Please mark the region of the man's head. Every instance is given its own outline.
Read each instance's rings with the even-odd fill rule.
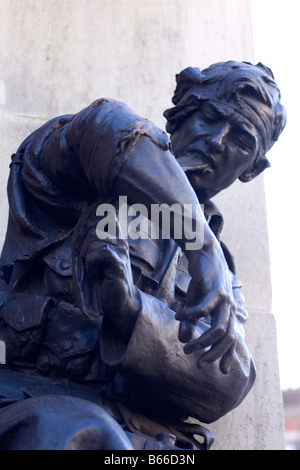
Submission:
[[[265,155],[278,138],[286,123],[286,112],[280,101],[280,93],[270,69],[261,64],[253,65],[247,62],[228,61],[215,64],[201,72],[198,68],[189,67],[176,76],[177,86],[172,100],[175,106],[165,111],[164,115],[167,120],[166,130],[170,133],[173,150],[179,162],[185,171],[201,202],[205,201],[230,185],[238,178],[244,182],[250,181],[270,165]]]

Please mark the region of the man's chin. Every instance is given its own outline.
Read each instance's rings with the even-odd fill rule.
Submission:
[[[217,192],[215,192],[208,190],[198,190],[194,188],[195,191],[197,196],[200,203],[201,204],[203,204],[209,200],[217,194]]]
[[[209,194],[208,194],[204,191],[199,191],[201,192],[196,191],[196,194],[200,203],[200,204],[204,204],[206,201],[210,199]]]

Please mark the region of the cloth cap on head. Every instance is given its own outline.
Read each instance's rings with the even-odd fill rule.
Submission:
[[[280,101],[281,96],[271,70],[267,67],[260,63],[256,65],[246,62],[227,61],[214,64],[200,72],[200,68],[188,67],[175,76],[177,84],[172,101],[175,106],[165,111],[163,116],[167,119],[166,130],[172,134],[187,117],[197,110],[203,101],[223,101],[245,116],[254,123],[259,122],[264,134],[263,136],[264,146],[263,153],[268,151],[278,138],[286,123],[286,112]]]

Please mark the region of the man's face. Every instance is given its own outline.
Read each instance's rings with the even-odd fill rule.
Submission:
[[[258,115],[250,110],[247,116],[238,112],[234,105],[212,100],[213,101],[203,101],[198,110],[186,119],[171,137],[171,141],[174,153],[179,162],[182,166],[200,201],[204,202],[232,184],[245,170],[250,169],[258,156],[262,154],[264,150],[263,146],[264,126]]]

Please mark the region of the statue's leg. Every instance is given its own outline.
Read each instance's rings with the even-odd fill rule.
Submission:
[[[0,450],[132,450],[133,448],[126,434],[117,422],[101,407],[84,399],[57,395],[46,395],[38,397],[25,399],[17,402],[0,410]]]

